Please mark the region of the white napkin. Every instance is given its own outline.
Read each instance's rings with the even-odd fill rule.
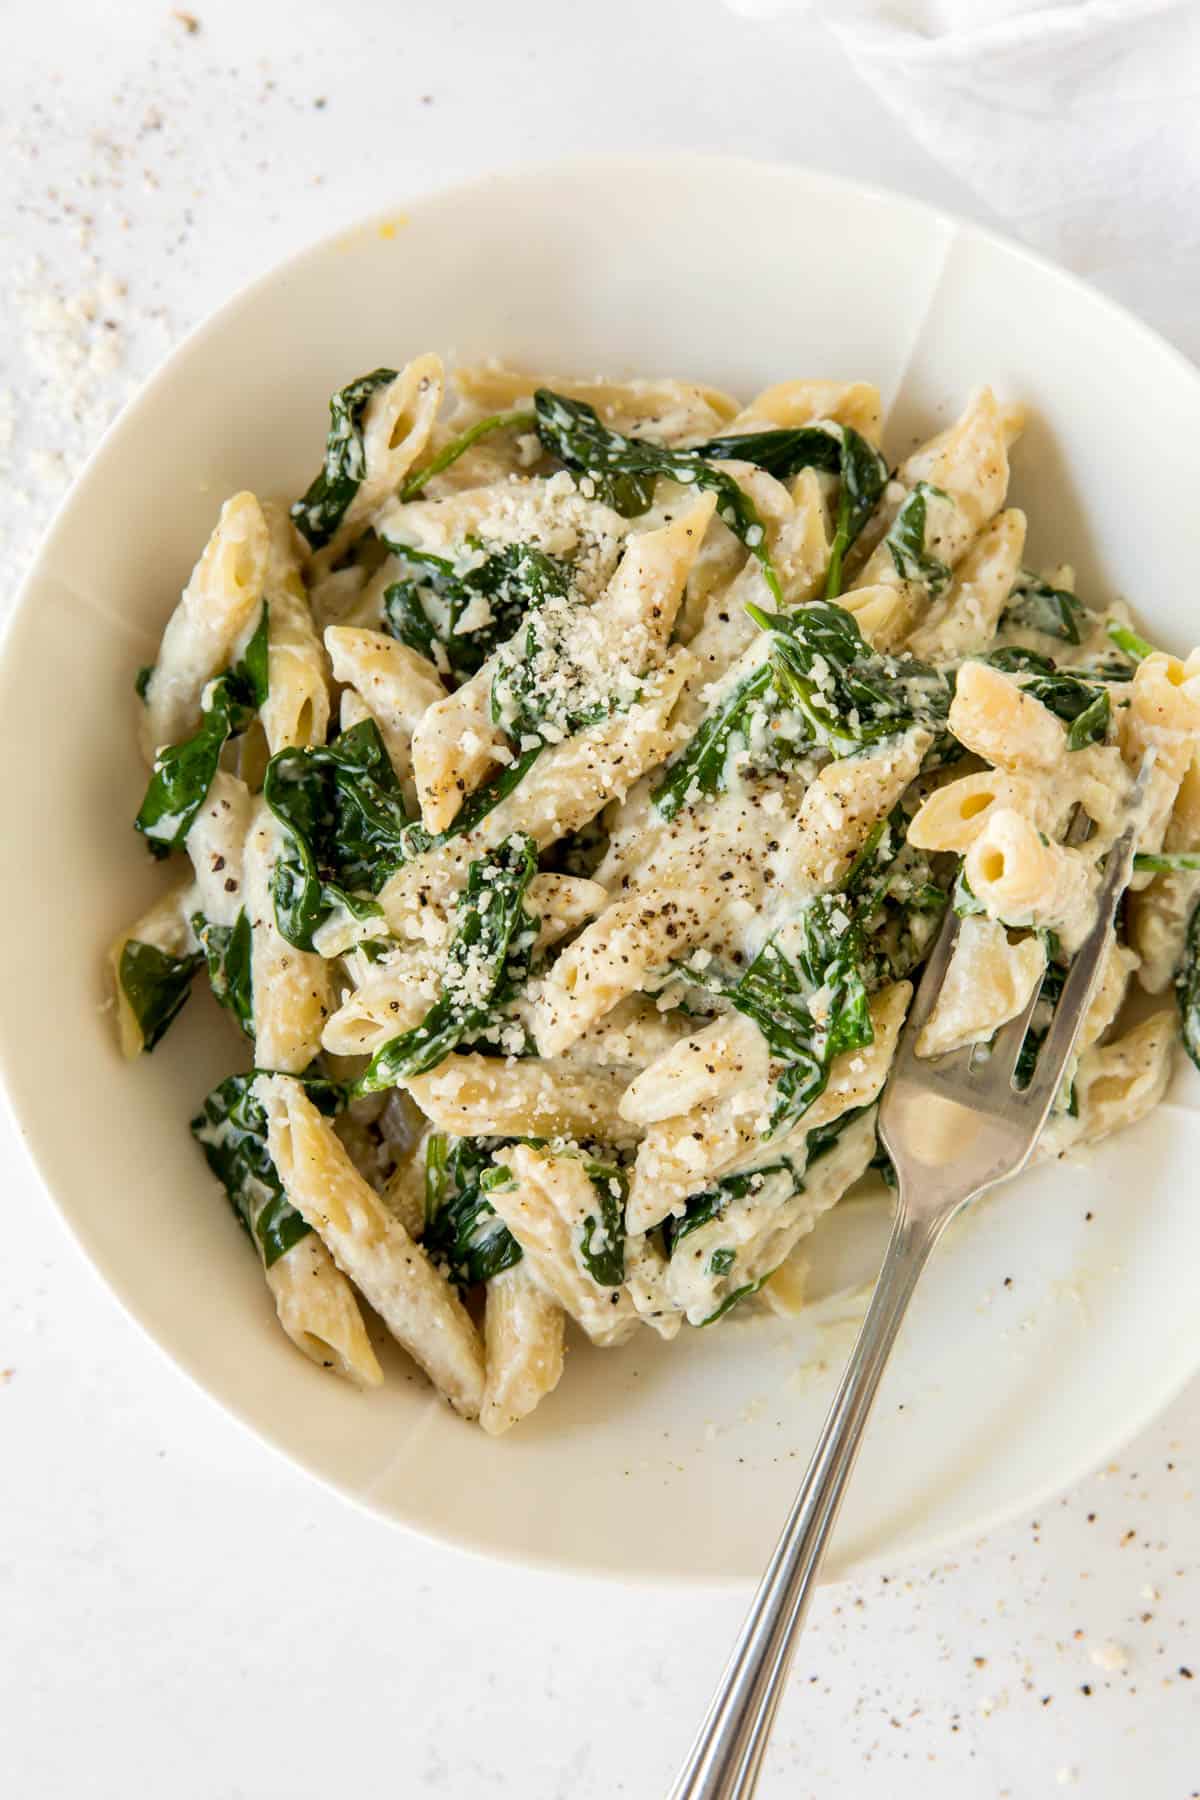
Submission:
[[[1041,250],[1081,272],[1119,274],[1148,256],[1158,265],[1194,258],[1200,250],[1200,5],[1194,0],[727,0],[734,10],[753,17],[809,9],[834,33],[865,80],[927,150],[969,184],[1009,226]]]

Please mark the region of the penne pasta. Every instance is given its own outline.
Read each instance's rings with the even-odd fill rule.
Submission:
[[[917,978],[947,907],[960,914],[956,945],[916,1049],[928,1058],[988,1048],[1013,1020],[1030,1019],[1013,1078],[1028,1082],[1095,910],[1106,857],[1137,805],[1137,861],[1038,1154],[1059,1155],[1143,1117],[1163,1096],[1179,1041],[1200,1067],[1200,650],[1179,659],[1139,638],[1122,603],[1103,610],[1076,594],[1073,567],[1026,568],[1026,515],[1006,501],[1022,411],[982,386],[950,425],[888,465],[879,388],[864,380],[784,379],[743,400],[690,380],[557,378],[485,361],[449,368],[429,352],[355,377],[336,392],[314,478],[288,509],[243,491],[227,502],[139,687],[150,780],[135,823],[156,856],[187,853],[182,875],[108,951],[118,1043],[128,1058],[155,1049],[201,976],[225,1010],[240,1064],[205,1099],[191,1130],[257,1248],[282,1327],[305,1357],[367,1387],[383,1379],[357,1295],[461,1414],[495,1437],[524,1421],[563,1376],[567,1320],[600,1348],[711,1327],[740,1307],[786,1317],[805,1308],[810,1232],[877,1160],[875,1114]],[[1134,978],[1171,1002],[1149,1015],[1127,1003]]]
[[[270,1154],[280,1174],[288,1198],[326,1245],[335,1263],[370,1302],[396,1340],[414,1358],[455,1409],[468,1418],[477,1418],[483,1397],[484,1365],[478,1334],[451,1285],[434,1270],[420,1248],[359,1175],[333,1131],[296,1082],[282,1076],[260,1076],[255,1087],[267,1115]]]
[[[320,956],[297,949],[284,938],[278,927],[272,879],[280,847],[280,828],[261,799],[254,804],[245,851],[245,901],[251,929],[251,978],[256,1059],[260,1068],[298,1074],[307,1068],[320,1049],[322,1029],[331,1009],[332,991],[328,966]]]
[[[239,642],[248,634],[261,605],[270,557],[269,530],[261,507],[253,494],[243,491],[224,503],[220,518],[164,631],[159,655],[146,683],[140,738],[147,763],[153,763],[158,748],[179,742],[197,728],[201,717],[201,698],[206,685],[232,663]]]

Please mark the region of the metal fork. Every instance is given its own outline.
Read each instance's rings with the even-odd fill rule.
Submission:
[[[1037,1004],[1041,984],[1020,1015],[999,1030],[989,1047],[966,1048],[929,1060],[915,1058],[915,1044],[940,991],[962,921],[949,906],[900,1041],[879,1114],[879,1134],[895,1165],[899,1193],[893,1228],[871,1304],[797,1497],[707,1714],[668,1800],[747,1800],[754,1790],[794,1649],[882,1375],[919,1277],[946,1227],[968,1202],[1026,1165],[1058,1093],[1108,945],[1118,901],[1130,878],[1144,769],[1130,806],[1130,823],[1108,853],[1099,890],[1096,923],[1074,958],[1028,1086],[1015,1086],[1017,1059]]]

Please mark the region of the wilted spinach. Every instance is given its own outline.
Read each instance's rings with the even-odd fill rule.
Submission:
[[[664,1247],[668,1257],[674,1255],[677,1247],[698,1229],[723,1216],[732,1204],[758,1192],[767,1177],[785,1171],[792,1183],[792,1193],[799,1193],[803,1187],[803,1166],[788,1158],[783,1158],[750,1171],[737,1173],[720,1178],[713,1186],[689,1198],[682,1216],[668,1215],[662,1226]]]
[[[1200,872],[1200,851],[1180,852],[1161,851],[1157,852],[1137,852],[1134,857],[1134,869],[1139,872],[1160,873],[1185,872]]]
[[[943,673],[911,658],[898,659],[876,653],[865,641],[852,615],[838,605],[816,600],[774,616],[750,604],[746,609],[758,625],[770,633],[772,682],[780,707],[801,714],[814,742],[838,757],[853,755],[917,724],[934,727],[946,720],[952,691]]]
[[[510,739],[556,742],[599,723],[629,703],[628,691],[619,684],[620,665],[598,670],[590,659],[581,657],[576,631],[582,608],[577,603],[531,610],[513,639],[499,649],[490,685],[490,716]]]
[[[449,1137],[436,1133],[429,1138],[426,1149],[425,1223],[421,1242],[426,1253],[462,1289],[484,1282],[521,1260],[522,1250],[487,1199],[488,1191],[512,1182],[510,1170],[493,1162],[492,1153],[503,1140]]]
[[[585,1216],[580,1236],[580,1257],[592,1278],[601,1287],[618,1288],[625,1279],[625,1208],[627,1197],[627,1178],[624,1170],[617,1164],[602,1163],[585,1158],[584,1167],[597,1198],[597,1213]]]
[[[1175,992],[1180,1014],[1184,1047],[1194,1064],[1200,1069],[1200,904],[1192,912],[1186,936],[1184,950],[1175,982]]]
[[[1111,621],[1107,627],[1107,634],[1111,642],[1127,656],[1132,662],[1136,663],[1157,652],[1155,646],[1128,627]]]
[[[540,921],[523,909],[526,890],[537,868],[536,846],[529,836],[514,833],[493,851],[470,863],[466,884],[458,900],[454,932],[447,951],[441,993],[420,1024],[390,1040],[375,1055],[352,1089],[361,1096],[394,1086],[399,1080],[434,1068],[462,1042],[495,1022],[497,1015],[521,987],[528,975]]]
[[[781,615],[770,615],[751,605],[746,609],[757,624],[772,635],[769,658],[721,699],[665,774],[653,796],[657,808],[668,820],[701,795],[712,796],[726,788],[729,755],[735,741],[748,739],[756,712],[776,722],[792,717],[800,722],[800,736],[780,730],[773,732],[770,746],[775,757],[803,756],[819,745],[837,756],[851,755],[919,723],[936,728],[947,718],[951,691],[945,676],[930,665],[879,655],[865,642],[852,615],[833,602],[812,601]]]
[[[730,475],[709,465],[701,451],[675,449],[618,433],[604,425],[593,407],[541,388],[534,394],[538,434],[544,447],[591,487],[595,496],[628,517],[645,511],[651,506],[656,480],[662,476],[683,485],[716,492],[718,516],[742,541],[759,563],[765,580],[776,602],[782,605],[782,591],[768,551],[763,523],[751,498]]]
[[[397,371],[382,367],[347,384],[329,399],[330,420],[324,464],[304,495],[290,509],[291,517],[313,551],[321,548],[335,535],[367,472],[363,438],[363,422],[367,404],[375,392],[396,379]]]
[[[513,411],[503,414],[490,415],[472,425],[449,443],[427,464],[415,471],[408,477],[400,488],[399,497],[403,503],[417,498],[432,479],[453,465],[479,440],[500,430],[532,431],[536,424],[536,414],[528,411]]]
[[[1038,1005],[1017,1057],[1014,1073],[1014,1084],[1022,1089],[1028,1086],[1035,1072],[1039,1053],[1048,1033],[1065,984],[1069,965],[1061,956],[1055,933],[1047,932],[1047,965],[1040,989]]]
[[[1011,590],[1007,606],[1000,620],[1000,629],[1018,628],[1035,630],[1074,645],[1082,643],[1088,616],[1087,610],[1074,593],[1053,586],[1029,571],[1023,571]]]
[[[390,633],[460,683],[475,674],[496,648],[516,633],[523,619],[550,595],[566,595],[570,588],[570,566],[530,545],[514,544],[497,549],[472,568],[459,574],[451,560],[385,540],[393,551],[408,562],[413,572],[388,585],[384,593],[385,616]]]
[[[833,600],[841,590],[843,560],[874,509],[887,481],[887,465],[878,452],[853,428],[831,424],[766,430],[713,438],[698,446],[695,453],[707,459],[734,459],[752,462],[782,482],[806,467],[840,477],[834,536],[830,553],[824,598]]]
[[[672,820],[681,809],[702,795],[710,797],[726,789],[729,752],[735,740],[747,738],[751,716],[772,690],[773,668],[766,662],[739,683],[705,719],[653,793],[654,804],[665,819]]]
[[[279,1173],[269,1153],[267,1116],[253,1090],[259,1070],[226,1078],[206,1098],[201,1111],[190,1124],[212,1172],[224,1186],[236,1216],[251,1237],[268,1268],[310,1231],[310,1226],[288,1200]],[[312,1073],[299,1077],[310,1100],[327,1116],[337,1112],[345,1102],[345,1088]]]
[[[864,968],[867,952],[862,930],[839,896],[818,896],[804,905],[786,930],[790,955],[780,946],[779,935],[769,940],[727,996],[733,1006],[756,1023],[774,1057],[782,1063],[767,1135],[801,1116],[825,1088],[834,1058],[843,1052],[864,1047],[874,1040]]]
[[[885,982],[905,979],[924,958],[934,931],[949,898],[925,853],[906,843],[908,816],[899,805],[886,819],[878,821],[850,868],[842,888],[843,899],[864,933],[865,951],[862,968],[871,991]]]
[[[137,1022],[144,1051],[151,1052],[161,1039],[187,1000],[193,978],[203,963],[203,956],[196,954],[174,957],[154,945],[130,938],[122,948],[118,973],[121,988]]]
[[[1107,688],[1081,673],[1059,668],[1051,660],[1024,646],[1002,646],[981,659],[991,666],[1017,676],[1022,690],[1031,694],[1068,726],[1065,748],[1075,751],[1105,739],[1111,715],[1111,702]]]
[[[730,1206],[756,1194],[770,1176],[782,1173],[787,1175],[791,1187],[780,1195],[780,1204],[804,1191],[806,1173],[832,1150],[844,1131],[863,1114],[864,1108],[853,1108],[807,1134],[805,1159],[801,1162],[785,1157],[754,1170],[726,1176],[705,1191],[690,1198],[682,1217],[668,1216],[661,1229],[666,1256],[673,1256],[678,1246],[701,1227],[723,1216]],[[737,1253],[729,1246],[715,1249],[710,1255],[706,1273],[721,1278],[733,1269]],[[701,1323],[713,1323],[762,1282],[743,1285]]]
[[[762,1276],[737,1288],[724,1298],[717,1308],[700,1322],[700,1329],[709,1326],[723,1318],[744,1299],[759,1291],[774,1271],[769,1271]]]
[[[902,579],[925,586],[931,600],[936,599],[944,592],[951,579],[951,569],[927,547],[928,504],[931,499],[947,499],[945,492],[921,480],[917,484],[902,504],[884,540],[896,569]]]
[[[160,859],[182,845],[207,796],[227,739],[245,731],[266,699],[268,691],[268,606],[264,601],[256,629],[238,663],[207,687],[202,706],[202,723],[192,737],[159,751],[134,827],[146,837],[151,852]]]
[[[401,788],[374,721],[365,719],[327,746],[284,749],[270,760],[262,789],[268,806],[284,828],[285,841],[273,873],[272,888],[279,931],[296,948],[313,950],[313,934],[336,911],[343,910],[357,920],[380,914],[372,896],[411,853],[405,835],[408,824]]]
[[[251,929],[248,915],[242,910],[231,928],[210,924],[200,912],[192,916],[191,925],[203,952],[213,993],[217,1000],[231,1012],[247,1036],[254,1037],[251,968]]]

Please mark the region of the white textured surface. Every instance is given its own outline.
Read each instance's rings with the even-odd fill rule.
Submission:
[[[363,1783],[403,1794],[652,1799],[663,1790],[723,1659],[743,1602],[603,1589],[486,1566],[422,1544],[352,1512],[258,1449],[159,1360],[82,1265],[5,1132],[7,1234],[0,1270],[0,1585],[0,1767],[22,1800],[73,1792],[115,1799],[148,1780],[172,1800],[313,1796]],[[810,21],[737,22],[712,0],[608,5],[602,15],[544,3],[414,10],[305,0],[243,8],[198,0],[194,35],[165,8],[110,4],[88,10],[48,3],[13,16],[0,82],[7,133],[0,256],[6,330],[0,341],[0,463],[5,575],[15,574],[55,495],[126,386],[234,286],[351,214],[496,163],[589,149],[690,145],[806,160],[979,214],[964,191],[901,135]],[[828,1592],[818,1600],[778,1726],[765,1793],[956,1800],[1077,1790],[1103,1799],[1200,1794],[1199,1715],[1200,1537],[1195,1492],[1200,1395],[1195,1388],[1110,1471],[950,1562]],[[1200,327],[1164,301],[1150,265],[1129,300],[1195,355]]]

